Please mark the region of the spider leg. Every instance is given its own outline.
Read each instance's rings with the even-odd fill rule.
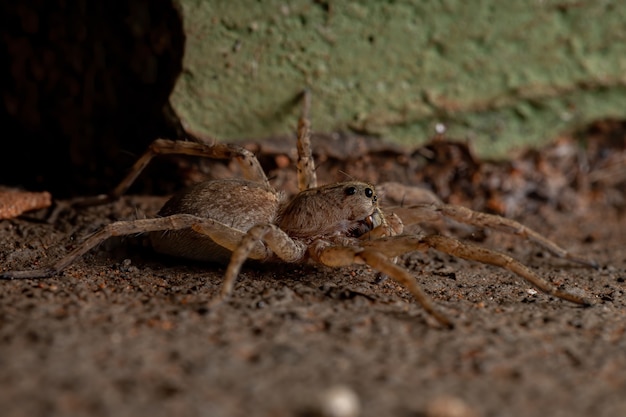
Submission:
[[[17,279],[46,278],[57,274],[86,253],[109,238],[115,236],[122,236],[152,232],[182,230],[193,226],[202,227],[205,231],[210,229],[212,233],[205,233],[226,247],[234,247],[237,239],[236,230],[211,219],[206,219],[187,214],[177,214],[169,216],[156,218],[113,222],[105,226],[100,230],[91,235],[72,251],[46,269],[7,271],[0,273],[0,279]],[[262,257],[265,253],[256,248],[253,256]]]
[[[245,178],[262,184],[269,189],[271,189],[269,182],[258,160],[252,152],[240,146],[229,144],[217,143],[210,145],[194,142],[157,139],[151,143],[146,151],[135,163],[125,178],[119,183],[117,187],[108,194],[91,197],[76,199],[74,204],[82,206],[88,206],[102,204],[116,200],[125,193],[144,169],[155,156],[171,154],[197,156],[218,159],[234,159],[240,166]]]
[[[419,286],[414,278],[409,271],[401,267],[377,251],[371,250],[365,250],[356,255],[360,258],[368,265],[377,270],[390,277],[408,289],[413,296],[424,309],[429,314],[435,318],[439,323],[446,327],[450,328],[454,327],[452,322],[444,315],[437,310],[432,301]]]
[[[364,249],[356,246],[342,246],[332,245],[319,248],[316,251],[316,258],[323,264],[327,266],[334,267],[348,266],[355,263],[364,263],[370,266],[374,269],[390,277],[405,287],[425,310],[429,314],[445,327],[452,328],[453,324],[451,320],[437,310],[433,302],[418,285],[415,279],[408,270],[396,264],[384,254],[377,250],[377,248],[368,248]]]
[[[376,189],[381,195],[385,205],[390,206],[410,206],[420,204],[441,204],[442,202],[440,198],[433,192],[425,188],[407,185],[397,182],[384,182],[376,185]]]
[[[523,264],[509,256],[493,250],[459,241],[450,237],[439,235],[401,235],[382,238],[376,240],[359,242],[363,247],[375,249],[385,256],[390,257],[417,250],[424,251],[429,248],[461,258],[501,267],[506,269],[518,275],[545,293],[580,305],[591,305],[592,301],[577,295],[557,289],[553,284],[539,276]]]
[[[312,155],[311,142],[310,121],[309,116],[311,97],[310,90],[306,89],[303,92],[303,105],[301,117],[299,119],[297,133],[297,149],[298,153],[297,172],[299,191],[303,191],[308,189],[317,187],[317,182],[314,159]]]
[[[234,285],[244,263],[247,259],[251,258],[250,253],[260,244],[268,248],[266,259],[272,253],[282,260],[291,263],[300,261],[304,256],[306,252],[306,247],[303,243],[293,240],[283,231],[275,225],[271,224],[261,224],[253,227],[244,235],[234,250],[227,268],[219,295],[210,301],[209,308],[214,307],[224,301],[233,291]],[[194,226],[193,229],[203,234],[203,227]]]
[[[479,212],[461,206],[444,204],[422,204],[409,207],[404,207],[394,208],[392,211],[396,214],[407,224],[414,224],[418,222],[433,221],[443,217],[449,218],[462,223],[474,226],[489,228],[511,234],[520,236],[533,242],[558,257],[589,266],[594,268],[598,268],[598,264],[594,261],[572,253],[561,247],[537,232],[527,227],[516,221],[496,215]]]

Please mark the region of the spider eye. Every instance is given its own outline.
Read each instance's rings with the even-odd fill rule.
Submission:
[[[366,187],[365,192],[366,197],[371,198],[373,195],[374,194],[372,189],[371,188],[367,188]]]
[[[345,194],[348,195],[354,195],[356,192],[357,191],[355,187],[351,186],[345,189]]]

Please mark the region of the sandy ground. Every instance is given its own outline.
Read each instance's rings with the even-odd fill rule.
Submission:
[[[410,254],[399,260],[456,325],[452,331],[439,327],[401,286],[364,266],[333,269],[310,265],[245,265],[230,302],[209,311],[205,304],[220,290],[224,266],[185,262],[155,254],[138,236],[110,239],[73,264],[57,277],[42,280],[0,281],[0,416],[268,416],[325,417],[388,416],[427,417],[534,416],[626,416],[626,344],[625,332],[626,232],[622,125],[609,123],[591,133],[584,151],[575,140],[559,141],[545,150],[527,153],[511,163],[491,164],[475,160],[464,145],[437,141],[411,154],[355,139],[315,139],[320,183],[345,179],[346,175],[374,182],[397,181],[407,184],[426,184],[444,200],[478,209],[504,212],[573,251],[596,260],[602,266],[596,270],[556,259],[520,238],[443,223],[432,229],[502,251],[525,263],[559,287],[585,293],[596,304],[585,308],[536,292],[527,282],[503,270],[433,252]],[[127,196],[116,202],[98,207],[65,210],[53,221],[47,221],[44,211],[0,222],[0,259],[2,270],[42,268],[59,259],[91,233],[114,220],[153,217],[166,197]],[[288,169],[293,142],[278,139],[254,149],[275,187],[294,193],[294,171]],[[236,175],[236,164],[199,164],[179,160],[179,170],[193,183],[206,174],[222,178]],[[167,173],[149,172],[143,178],[168,178]],[[343,400],[350,406],[343,410],[331,406]]]
[[[401,260],[435,301],[456,323],[455,330],[440,329],[403,288],[389,279],[379,283],[375,272],[361,266],[338,269],[298,265],[248,265],[243,272],[230,302],[209,313],[202,304],[218,291],[224,270],[221,266],[184,263],[159,256],[132,239],[108,241],[53,279],[0,282],[0,406],[2,416],[306,416],[329,415],[330,390],[344,388],[344,397],[356,396],[358,412],[335,416],[626,416],[626,312],[624,298],[626,274],[626,220],[614,209],[593,206],[583,212],[568,214],[547,209],[520,219],[570,249],[596,259],[602,266],[598,271],[557,260],[523,240],[491,232],[480,244],[507,252],[562,287],[581,289],[597,302],[586,309],[533,291],[527,283],[507,272],[433,252],[413,254]],[[3,270],[44,266],[57,259],[89,233],[114,220],[154,215],[164,199],[132,196],[105,206],[64,212],[53,225],[19,218],[0,222],[0,253]]]

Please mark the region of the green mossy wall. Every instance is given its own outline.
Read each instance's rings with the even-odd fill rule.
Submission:
[[[170,100],[175,110],[190,130],[227,141],[294,132],[299,109],[294,100],[304,86],[313,90],[312,120],[314,131],[352,130],[380,135],[383,139],[416,146],[433,135],[436,123],[445,123],[449,137],[471,141],[476,152],[483,157],[504,157],[517,148],[542,145],[562,133],[602,117],[624,118],[626,111],[626,3],[607,1],[544,1],[502,2],[494,0],[404,1],[218,1],[178,0],[186,35],[183,70]]]

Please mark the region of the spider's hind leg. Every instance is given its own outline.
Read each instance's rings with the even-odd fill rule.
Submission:
[[[172,216],[149,219],[141,219],[124,221],[120,221],[108,224],[98,231],[94,233],[81,243],[72,251],[47,268],[35,270],[25,270],[7,271],[0,273],[0,279],[18,279],[47,278],[55,275],[63,270],[77,259],[109,238],[116,236],[123,236],[139,234],[151,232],[171,230],[178,230],[189,227],[198,222],[206,222],[211,220],[205,219],[200,219],[194,216],[186,214],[177,214]]]
[[[89,206],[107,203],[118,199],[126,192],[154,157],[158,155],[183,155],[204,157],[213,159],[234,160],[238,163],[242,170],[243,175],[246,179],[263,184],[267,189],[271,189],[269,182],[256,156],[250,151],[238,145],[216,143],[209,145],[201,143],[177,140],[156,139],[149,146],[145,153],[137,160],[123,180],[119,183],[117,187],[107,194],[90,197],[75,199],[72,205],[83,206]]]

